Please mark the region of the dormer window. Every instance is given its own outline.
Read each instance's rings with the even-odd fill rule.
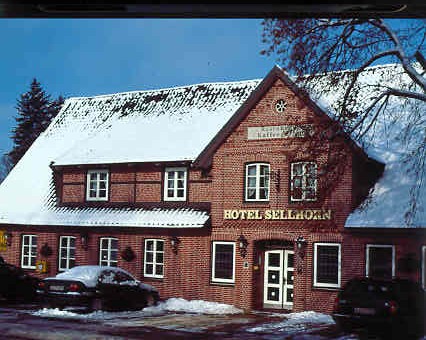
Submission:
[[[87,174],[87,180],[86,201],[108,201],[108,180],[109,174],[108,170],[89,170]]]
[[[187,181],[187,169],[183,167],[171,167],[165,169],[164,188],[164,201],[186,201]]]

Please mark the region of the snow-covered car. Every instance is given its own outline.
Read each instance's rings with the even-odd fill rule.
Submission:
[[[73,307],[84,307],[90,310],[132,310],[139,309],[157,304],[160,298],[157,289],[150,285],[141,282],[137,280],[129,273],[121,268],[104,266],[90,265],[77,266],[70,269],[53,277],[45,278],[39,283],[37,291],[42,303],[46,307],[56,308]]]

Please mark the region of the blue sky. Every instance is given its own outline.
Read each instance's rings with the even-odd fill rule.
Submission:
[[[259,53],[263,46],[261,42],[261,19],[156,19],[0,19],[0,40],[2,53],[0,59],[0,155],[9,151],[14,146],[10,138],[17,113],[15,107],[17,98],[29,89],[30,82],[34,76],[51,96],[84,96],[138,90],[169,87],[205,82],[228,81],[263,78],[276,63],[275,58],[263,56]]]

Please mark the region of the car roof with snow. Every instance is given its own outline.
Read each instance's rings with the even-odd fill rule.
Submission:
[[[70,269],[64,272],[60,273],[53,277],[46,278],[46,280],[54,280],[58,279],[63,280],[77,280],[84,283],[87,286],[93,287],[96,286],[98,278],[102,271],[106,271],[121,272],[133,277],[130,273],[118,267],[105,266],[95,265],[83,265],[81,266],[77,266]]]

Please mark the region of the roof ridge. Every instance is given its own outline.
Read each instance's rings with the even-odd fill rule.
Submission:
[[[75,101],[85,99],[96,99],[106,97],[111,97],[115,95],[122,95],[140,93],[138,94],[147,93],[153,93],[165,91],[176,90],[188,88],[201,86],[218,85],[227,85],[243,83],[258,82],[264,78],[255,78],[253,79],[242,80],[234,81],[210,82],[197,83],[195,84],[182,85],[173,87],[167,87],[155,89],[137,90],[120,92],[90,96],[82,96],[70,97],[65,100],[68,101]]]

